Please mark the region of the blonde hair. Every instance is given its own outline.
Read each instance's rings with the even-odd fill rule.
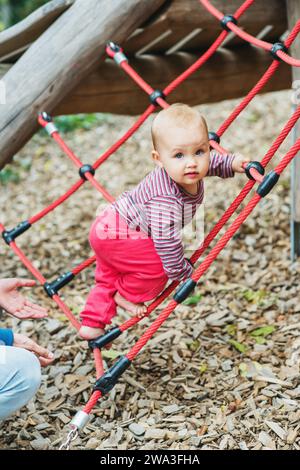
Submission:
[[[159,133],[161,126],[162,122],[168,122],[170,126],[186,127],[197,120],[204,126],[205,131],[208,136],[208,129],[206,121],[204,117],[197,111],[191,107],[185,104],[179,103],[175,103],[164,109],[157,114],[153,120],[151,128],[151,132],[153,147],[156,151],[159,137]]]

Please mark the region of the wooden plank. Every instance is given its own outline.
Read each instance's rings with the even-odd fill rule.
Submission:
[[[74,3],[74,0],[52,0],[36,10],[22,21],[0,33],[0,61],[4,60],[8,55],[20,49],[36,40],[56,19],[59,16]]]
[[[300,256],[300,155],[298,154],[293,161],[291,171],[291,253],[292,261],[295,257]],[[297,0],[287,0],[287,12],[289,28],[290,30],[300,18],[300,2]],[[296,57],[300,58],[300,41],[299,34],[290,49],[292,54]],[[300,69],[296,67],[292,67],[292,80],[294,81],[299,80],[298,91],[300,86]],[[294,141],[300,137],[299,124],[294,128]],[[300,105],[299,102],[294,104]]]
[[[165,51],[169,49],[177,42],[191,32],[194,29],[188,29],[185,27],[177,27],[169,30],[172,32],[147,50],[147,53],[157,54]],[[202,30],[193,42],[187,43],[186,47],[180,49],[184,51],[202,50],[209,47],[213,43],[217,37],[222,31],[220,27],[217,30],[213,29],[206,29],[201,28]],[[250,26],[246,29],[249,34],[256,36],[261,30],[261,23],[259,24]],[[235,36],[230,42],[230,47],[238,46],[245,44],[245,41],[237,36]],[[280,35],[286,30],[284,24],[281,24]],[[197,27],[201,26],[200,22]],[[274,39],[277,36],[273,36]]]
[[[190,52],[202,50],[209,47],[213,42],[217,36],[212,34],[212,31],[207,29],[203,30],[203,28],[195,37],[191,39],[182,47],[177,51],[185,51]],[[278,40],[281,34],[285,32],[286,26],[284,23],[281,23],[273,27],[264,37],[264,41],[265,40],[272,43]],[[228,36],[224,42],[226,49],[228,44],[230,48],[245,45],[245,41],[236,36],[228,42],[227,41]],[[256,36],[263,30],[259,25],[254,28],[249,28],[248,32],[253,35]],[[182,29],[179,33],[178,31],[179,40],[191,32],[188,33]],[[170,44],[172,41],[174,36],[169,36]],[[165,44],[166,48],[169,44]]]
[[[187,81],[180,85],[168,99],[169,103],[179,101],[193,105],[235,98],[245,95],[261,76],[271,62],[269,56],[262,51],[246,46],[229,51],[216,53],[205,65],[190,77]],[[61,102],[54,110],[54,114],[69,114],[79,112],[106,112],[135,115],[144,111],[149,102],[145,93],[113,62],[109,62],[102,65]],[[130,64],[155,88],[162,89],[196,60],[199,55],[184,53],[167,56],[144,56],[140,58],[131,59]],[[291,76],[290,67],[282,63],[273,80],[264,88],[263,92],[279,90],[289,87]]]
[[[77,0],[74,4],[66,11],[40,36],[20,59],[4,76],[2,80],[5,84],[7,101],[0,115],[0,168],[11,158],[32,135],[37,128],[36,116],[39,110],[46,109],[51,113],[65,95],[67,90],[71,90],[95,69],[104,56],[107,41],[113,37],[118,42],[122,42],[126,38],[164,3],[164,0],[121,0],[115,0],[111,3],[104,0]]]

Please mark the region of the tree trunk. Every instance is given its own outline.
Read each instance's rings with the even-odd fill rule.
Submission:
[[[108,41],[122,42],[143,22],[148,18],[163,4],[165,0],[115,0],[111,1],[103,0],[78,0],[53,23],[47,31],[36,41],[2,79],[6,89],[6,104],[0,107],[0,169],[23,146],[37,128],[37,113],[45,109],[50,113],[59,104],[66,92],[66,88],[69,92],[84,79],[97,65],[105,52],[105,46]]]
[[[1,62],[12,56],[16,56],[18,52],[28,48],[32,42],[33,42],[67,9],[74,3],[74,0],[53,0],[39,8],[18,23],[6,29],[0,33],[0,58]],[[4,23],[9,25],[9,21]]]

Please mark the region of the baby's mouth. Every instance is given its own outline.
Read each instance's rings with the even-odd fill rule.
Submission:
[[[187,176],[191,176],[191,175],[195,176],[199,174],[198,172],[188,172],[184,174]]]

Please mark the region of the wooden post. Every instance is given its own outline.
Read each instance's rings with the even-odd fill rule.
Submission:
[[[296,257],[300,256],[300,160],[299,155],[293,159],[291,170],[291,258],[293,262]],[[287,0],[287,13],[289,30],[291,30],[300,17],[300,4],[299,0]],[[293,67],[292,74],[292,79],[297,90],[294,94],[294,98],[299,99],[300,79],[300,68],[296,67]],[[300,37],[298,36],[291,47],[291,51],[292,55],[298,58],[300,57]],[[298,122],[293,131],[293,144],[300,135],[299,130],[300,126]],[[294,107],[300,104],[295,102],[293,105]],[[295,83],[297,80],[299,83]]]

